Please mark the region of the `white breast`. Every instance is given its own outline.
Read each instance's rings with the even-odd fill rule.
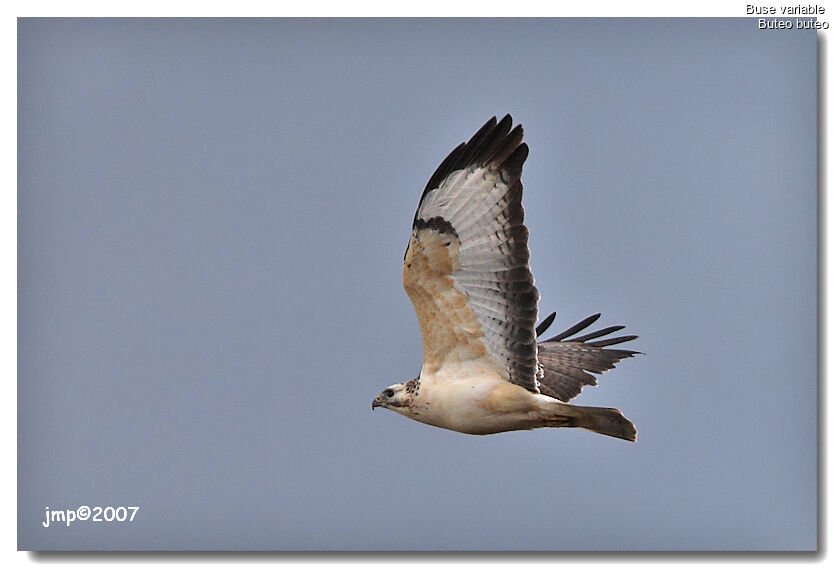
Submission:
[[[434,374],[424,374],[420,380],[421,385],[418,397],[414,400],[409,416],[416,420],[440,427],[472,434],[486,434],[504,431],[531,428],[540,422],[541,410],[540,396],[507,381],[493,370],[469,362],[469,364],[456,365],[455,369],[444,367]]]

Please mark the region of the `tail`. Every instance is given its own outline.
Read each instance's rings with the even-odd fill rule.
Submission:
[[[577,406],[571,404],[553,403],[558,405],[556,412],[557,416],[549,425],[556,427],[576,427],[585,429],[593,432],[618,438],[633,442],[636,441],[637,432],[633,424],[623,416],[619,410],[611,408]],[[568,420],[564,421],[566,416]]]

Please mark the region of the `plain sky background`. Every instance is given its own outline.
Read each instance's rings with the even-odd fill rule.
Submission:
[[[815,549],[817,524],[816,177],[817,40],[813,31],[758,31],[753,19],[701,20],[25,20],[19,20],[19,453],[18,542],[21,549],[502,549],[571,550]],[[509,112],[524,125],[531,151],[523,175],[533,269],[545,314],[557,310],[556,331],[601,310],[601,325],[627,324],[644,356],[625,361],[577,398],[576,403],[619,407],[639,428],[636,445],[578,430],[541,430],[475,437],[430,427],[369,406],[373,397],[390,383],[417,376],[422,356],[417,320],[401,285],[401,262],[420,191],[442,158],[491,116]],[[83,506],[141,506],[133,523],[81,523],[43,528],[44,510]]]

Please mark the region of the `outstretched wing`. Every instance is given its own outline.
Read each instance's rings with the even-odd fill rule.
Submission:
[[[539,296],[529,266],[528,231],[523,222],[521,171],[528,152],[520,125],[511,130],[512,120],[508,114],[499,122],[493,117],[467,142],[459,146],[445,159],[431,178],[423,194],[414,219],[411,237],[404,260],[403,275],[404,287],[414,306],[422,333],[424,354],[424,369],[435,370],[447,362],[483,359],[510,381],[537,393],[538,364],[535,326]]]
[[[543,371],[539,386],[540,392],[566,402],[579,394],[584,386],[597,384],[597,379],[592,373],[599,374],[611,369],[622,359],[631,357],[640,352],[623,349],[611,349],[607,347],[637,339],[637,335],[625,335],[598,339],[624,329],[622,325],[612,326],[578,336],[574,336],[589,327],[601,317],[599,313],[585,319],[559,334],[538,344],[538,359]],[[555,317],[555,313],[547,317],[536,329],[537,335],[541,336],[552,323]]]

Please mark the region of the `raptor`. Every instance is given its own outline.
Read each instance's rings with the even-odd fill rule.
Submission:
[[[372,408],[386,408],[420,422],[468,434],[486,434],[543,427],[583,429],[635,442],[637,429],[617,409],[573,405],[568,402],[587,385],[596,385],[596,376],[638,352],[609,347],[635,339],[635,335],[615,335],[625,326],[613,326],[590,332],[586,330],[601,316],[593,315],[549,339],[537,341],[553,322],[556,314],[551,314],[537,326],[539,295],[529,266],[528,231],[523,219],[521,172],[528,153],[521,125],[513,126],[509,114],[499,121],[493,116],[471,139],[455,148],[434,172],[423,192],[414,219],[403,266],[403,285],[415,309],[422,336],[424,362],[417,378],[388,386],[372,401]]]

